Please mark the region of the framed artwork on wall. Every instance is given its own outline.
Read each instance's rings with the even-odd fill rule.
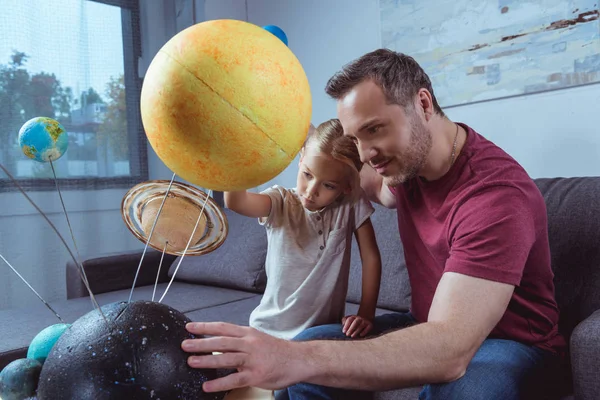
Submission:
[[[447,107],[596,83],[600,82],[600,25],[598,0],[485,0],[475,2],[470,0],[380,0],[381,32],[382,46],[410,55],[418,61],[431,78],[435,93],[441,106]]]

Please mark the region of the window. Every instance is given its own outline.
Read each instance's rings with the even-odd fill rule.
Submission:
[[[138,0],[30,0],[26,1],[0,0],[0,115],[0,161],[25,189],[32,190],[54,190],[53,172],[49,164],[38,163],[26,157],[18,146],[18,133],[21,126],[29,119],[40,116],[50,117],[60,121],[69,134],[69,146],[65,155],[53,164],[61,185],[64,189],[99,189],[131,186],[146,179],[148,175],[146,141],[142,128],[139,107],[141,81],[138,76],[137,62],[141,52]],[[0,190],[15,190],[14,186],[0,170]]]

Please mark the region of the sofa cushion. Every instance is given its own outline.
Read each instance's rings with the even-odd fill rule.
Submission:
[[[225,304],[193,311],[186,313],[189,318],[194,321],[209,322],[227,322],[245,326],[249,326],[249,318],[251,313],[259,304],[263,296],[256,294],[252,296],[252,297]]]
[[[374,203],[375,211],[371,218],[380,251],[382,263],[382,272],[378,306],[379,307],[396,311],[406,311],[410,308],[411,296],[411,289],[405,262],[403,247],[400,239],[397,222],[397,214],[396,210],[386,208]],[[354,303],[360,303],[362,289],[362,265],[358,246],[354,237],[352,246],[350,277],[347,300]]]
[[[249,326],[249,318],[251,313],[260,303],[262,295],[254,295],[251,297],[242,299],[224,304],[213,306],[192,311],[185,313],[189,318],[195,321],[210,322],[227,322],[245,326]],[[346,303],[346,314],[355,314],[358,310],[358,305],[353,303]],[[375,315],[382,315],[390,312],[389,310],[378,308]]]
[[[97,294],[131,288],[135,279],[136,287],[140,287],[154,284],[157,278],[157,273],[160,265],[159,283],[168,281],[168,267],[177,256],[162,253],[148,247],[145,255],[142,249],[96,255],[84,256],[80,259],[86,273],[92,293]],[[67,299],[90,296],[81,276],[80,267],[72,260],[68,260],[66,272],[67,294]],[[143,256],[143,262],[138,271],[139,264]]]
[[[258,223],[257,219],[242,216],[227,209],[223,209],[227,218],[229,231],[226,239],[222,245],[213,252],[200,256],[185,256],[181,262],[181,256],[171,263],[169,271],[169,278],[173,275],[177,266],[181,263],[176,275],[176,281],[204,284],[236,289],[246,290],[262,294],[266,285],[265,261],[267,246],[267,238],[265,229]]]
[[[577,324],[600,308],[600,177],[584,177],[582,178],[543,178],[535,181],[545,199],[548,217],[550,246],[557,302],[560,309],[559,330],[568,337]]]

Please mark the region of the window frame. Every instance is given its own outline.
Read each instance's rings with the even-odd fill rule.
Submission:
[[[130,172],[129,176],[103,177],[88,176],[84,177],[62,178],[58,177],[58,182],[62,190],[93,190],[129,188],[141,182],[148,180],[148,161],[147,140],[141,119],[140,102],[142,80],[138,74],[138,66],[139,60],[142,55],[139,0],[84,0],[120,7],[121,12],[124,70],[124,79],[127,108],[127,131]],[[53,178],[14,178],[25,191],[46,191],[56,189],[56,184]],[[15,184],[1,171],[0,176],[0,192],[8,192],[19,191]]]

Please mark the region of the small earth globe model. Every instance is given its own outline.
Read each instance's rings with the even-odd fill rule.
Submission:
[[[20,148],[26,156],[39,162],[55,161],[62,157],[67,150],[69,142],[67,133],[64,127],[57,121],[51,118],[43,117],[35,117],[26,122],[20,129],[18,138]]]

